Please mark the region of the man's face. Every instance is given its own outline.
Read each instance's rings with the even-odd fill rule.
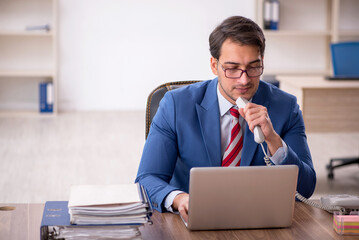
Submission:
[[[227,76],[229,76],[231,71],[238,69],[247,70],[250,68],[255,68],[263,65],[263,59],[260,54],[259,50],[257,46],[247,45],[241,45],[228,39],[223,42],[221,49],[221,54],[218,60],[212,57],[211,60],[211,68],[213,73],[218,76],[219,88],[220,93],[229,101],[233,104],[235,104],[235,102],[238,97],[242,97],[248,100],[251,99],[256,92],[259,84],[260,76],[254,77],[248,77],[244,71],[240,78],[233,79],[226,77],[225,73],[223,69],[233,69],[231,70],[227,70]]]

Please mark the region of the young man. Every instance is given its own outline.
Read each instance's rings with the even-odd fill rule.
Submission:
[[[211,56],[210,64],[212,71],[218,78],[194,84],[166,93],[152,122],[151,128],[145,145],[136,181],[141,183],[147,189],[154,207],[157,211],[178,211],[187,222],[189,179],[189,172],[192,167],[217,166],[244,166],[265,165],[261,147],[254,141],[253,130],[256,125],[260,126],[264,134],[267,153],[274,164],[293,164],[298,165],[299,171],[297,191],[307,198],[311,196],[314,190],[316,182],[316,177],[307,143],[303,118],[295,97],[286,93],[275,87],[260,80],[264,65],[265,38],[262,31],[256,23],[244,17],[236,16],[227,19],[212,32],[209,39]],[[237,97],[242,97],[250,101],[243,110],[235,108]]]

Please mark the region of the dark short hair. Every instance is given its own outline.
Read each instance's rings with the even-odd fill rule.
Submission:
[[[226,19],[218,26],[214,30],[210,35],[209,39],[210,51],[213,58],[219,59],[221,52],[221,48],[224,41],[228,38],[235,42],[237,42],[242,45],[251,45],[258,46],[260,53],[262,57],[264,56],[265,44],[265,38],[263,32],[259,26],[253,21],[247,18],[240,16],[233,16]]]

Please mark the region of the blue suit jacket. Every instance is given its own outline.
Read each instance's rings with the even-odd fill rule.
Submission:
[[[159,211],[164,211],[163,203],[166,196],[173,190],[189,191],[189,175],[191,167],[221,166],[220,117],[217,93],[217,79],[194,84],[175,90],[166,93],[152,122],[149,134],[145,144],[136,180],[142,184],[147,190],[154,208]],[[316,176],[313,166],[309,149],[307,145],[303,118],[295,97],[284,92],[270,84],[260,81],[259,87],[251,102],[267,107],[274,129],[288,145],[288,156],[281,164],[293,164],[298,165],[299,171],[297,191],[307,198],[311,196],[314,190],[316,182]],[[244,135],[244,142],[241,159],[241,166],[258,165],[265,165],[263,152],[259,145],[254,141],[253,133],[249,130],[247,125]]]

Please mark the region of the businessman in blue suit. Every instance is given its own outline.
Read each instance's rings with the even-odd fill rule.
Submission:
[[[222,166],[223,157],[227,147],[231,141],[232,117],[230,113],[231,108],[236,105],[236,99],[241,96],[249,101],[245,108],[238,109],[240,116],[238,120],[241,130],[239,134],[243,141],[239,153],[238,166],[248,166],[265,165],[263,152],[260,146],[254,141],[253,130],[255,126],[259,125],[263,132],[265,139],[264,145],[271,161],[276,165],[296,164],[299,168],[297,191],[307,198],[311,196],[314,190],[316,182],[316,177],[307,143],[303,118],[295,97],[282,91],[274,86],[260,80],[264,66],[265,39],[262,31],[258,25],[249,19],[238,16],[225,19],[211,34],[209,40],[211,56],[210,63],[212,71],[217,77],[214,79],[194,84],[175,90],[166,93],[152,122],[150,131],[145,144],[136,180],[142,184],[147,190],[154,208],[161,212],[166,211],[179,212],[183,218],[187,220],[189,193],[189,172],[192,167]]]

